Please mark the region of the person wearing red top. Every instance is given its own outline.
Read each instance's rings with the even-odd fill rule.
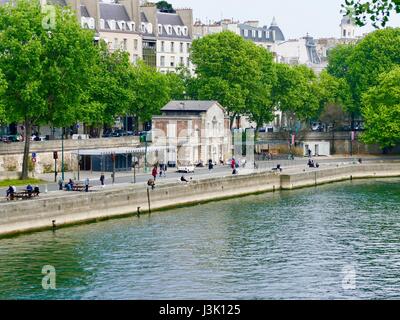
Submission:
[[[236,163],[234,158],[232,158],[231,164],[231,168],[234,169],[235,169],[235,167]]]
[[[152,175],[154,179],[155,182],[157,175],[157,166],[154,166],[152,170]]]

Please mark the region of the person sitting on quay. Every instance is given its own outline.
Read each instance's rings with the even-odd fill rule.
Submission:
[[[10,185],[8,189],[7,190],[6,196],[7,200],[14,200],[14,192],[15,194],[13,186]]]
[[[181,182],[189,183],[190,181],[185,178],[183,174],[180,179]],[[192,180],[192,177],[189,179]]]
[[[31,197],[32,196],[33,188],[29,183],[26,188],[26,190],[28,193],[29,197]]]
[[[36,185],[33,190],[33,194],[36,196],[39,196],[40,192],[39,186]]]
[[[147,183],[148,186],[152,186],[151,187],[153,191],[155,187],[155,180],[151,178],[150,178]]]

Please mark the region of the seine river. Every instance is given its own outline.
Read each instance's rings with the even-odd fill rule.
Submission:
[[[183,208],[141,217],[134,217],[26,235],[0,240],[0,299],[7,299],[380,299],[400,298],[400,179],[383,179],[339,183],[295,191],[271,193]],[[55,267],[56,289],[43,290],[42,285],[42,268],[45,264]]]

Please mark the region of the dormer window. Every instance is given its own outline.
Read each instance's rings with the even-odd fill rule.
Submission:
[[[104,30],[105,28],[105,20],[104,19],[100,19],[100,29]]]
[[[127,24],[129,31],[135,31],[135,22],[131,21],[128,21]]]
[[[110,30],[115,30],[116,28],[116,21],[114,20],[108,20],[107,22],[109,26]]]
[[[186,26],[182,28],[183,35],[186,36],[188,35],[188,29]]]
[[[158,24],[158,33],[160,34],[164,33],[162,31],[162,25],[160,24]]]
[[[145,23],[141,23],[141,30],[142,32],[146,32],[146,27]]]
[[[95,29],[95,19],[93,18],[89,18],[88,21],[88,25],[90,29]]]
[[[150,23],[148,23],[146,27],[147,28],[147,32],[151,34],[153,33],[153,25]]]
[[[86,17],[81,17],[81,27],[84,28],[88,28],[88,23]]]
[[[182,32],[181,27],[179,26],[177,26],[176,31],[177,35],[180,36]]]
[[[125,29],[126,31],[126,22],[124,21],[119,21],[117,22],[118,26],[119,29],[124,31]]]
[[[165,26],[165,27],[168,35],[172,35],[172,26],[170,25],[169,25]]]

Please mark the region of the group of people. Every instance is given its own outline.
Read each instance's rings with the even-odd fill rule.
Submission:
[[[315,160],[309,159],[307,165],[309,166],[307,167],[314,168],[319,168],[320,165],[316,162],[313,161]]]
[[[74,181],[71,179],[66,183],[64,185],[64,182],[62,178],[60,177],[58,181],[59,189],[60,190],[72,191],[75,185],[76,185]],[[88,192],[89,190],[90,181],[87,177],[84,181],[85,188],[85,192]],[[104,182],[105,178],[103,173],[100,178],[101,184],[104,188]]]
[[[28,184],[25,189],[25,190],[28,194],[28,197],[30,197],[33,195],[34,195],[38,196],[40,193],[40,189],[37,185],[33,187],[31,184]],[[6,192],[6,196],[7,200],[14,200],[15,193],[17,193],[17,190],[15,186],[10,185],[7,190]]]

